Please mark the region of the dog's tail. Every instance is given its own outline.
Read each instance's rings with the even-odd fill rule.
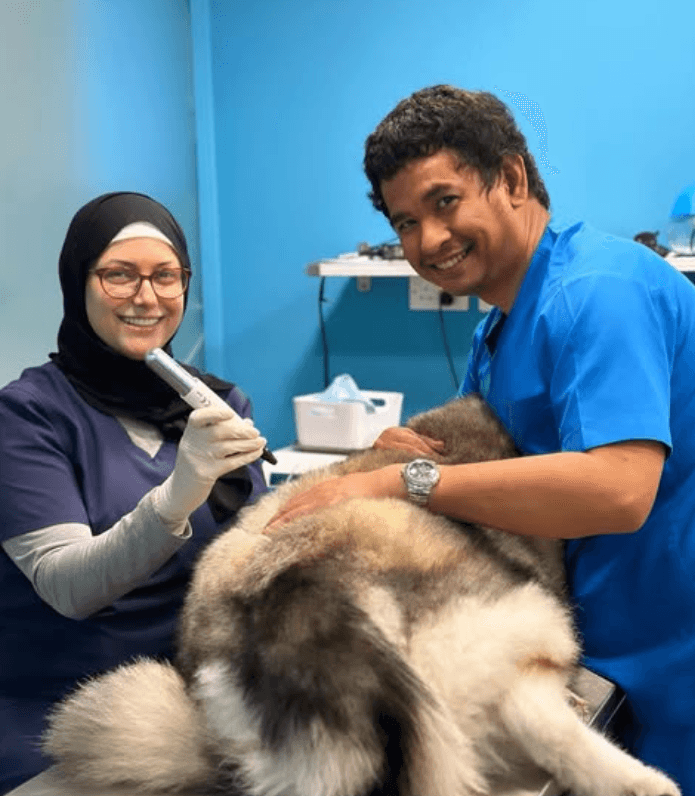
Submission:
[[[104,788],[127,787],[139,793],[176,792],[186,791],[205,792],[210,782],[211,762],[205,746],[206,732],[198,712],[186,692],[183,680],[170,664],[142,658],[85,683],[52,711],[43,743],[44,751],[55,760],[59,772],[72,784],[98,791]]]
[[[243,613],[241,639],[231,662],[218,659],[200,666],[193,678],[193,691],[218,739],[225,739],[245,794],[293,793],[303,796],[356,796],[386,794],[405,796],[427,792],[428,796],[464,791],[445,787],[422,791],[424,769],[428,779],[442,780],[441,770],[431,774],[435,757],[452,771],[455,742],[451,737],[449,719],[438,716],[437,702],[397,650],[348,591],[326,572],[328,565],[294,565],[277,576],[267,588],[250,599],[238,600],[236,608]]]
[[[292,793],[315,796],[360,795],[374,793],[408,794],[406,761],[416,742],[416,715],[418,703],[425,698],[420,682],[367,615],[331,576],[325,564],[294,565],[277,575],[269,585],[251,598],[236,598],[235,609],[241,613],[241,634],[231,661],[208,662],[196,671],[193,690],[218,738],[228,740],[228,749],[242,751],[235,761],[248,794]]]

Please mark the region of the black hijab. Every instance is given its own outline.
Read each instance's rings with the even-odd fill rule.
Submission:
[[[167,439],[180,440],[191,409],[175,391],[148,368],[143,361],[130,359],[117,353],[97,336],[86,317],[85,292],[88,271],[119,232],[127,225],[137,222],[149,222],[164,234],[172,244],[182,266],[187,269],[191,268],[185,237],[178,223],[165,207],[144,194],[127,192],[114,192],[97,197],[79,210],[70,223],[59,259],[59,274],[63,297],[64,314],[58,334],[58,352],[49,355],[87,404],[107,414],[141,420],[155,425]],[[252,490],[251,480],[245,468],[239,468],[218,481],[208,502],[218,522],[230,516],[245,502]],[[186,365],[186,369],[222,396],[226,396],[234,385]],[[163,348],[171,355],[170,339]]]

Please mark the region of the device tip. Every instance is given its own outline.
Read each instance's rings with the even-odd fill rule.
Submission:
[[[261,458],[273,465],[277,464],[277,459],[271,451],[266,448],[262,452]]]

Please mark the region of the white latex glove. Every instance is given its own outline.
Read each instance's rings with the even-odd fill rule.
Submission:
[[[207,499],[216,480],[223,475],[259,458],[267,442],[259,433],[250,419],[243,420],[222,408],[206,407],[192,411],[179,444],[174,470],[170,475],[154,492],[154,501],[158,514],[167,522],[182,522]]]

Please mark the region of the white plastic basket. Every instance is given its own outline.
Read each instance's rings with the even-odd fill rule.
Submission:
[[[322,399],[320,393],[297,396],[293,398],[296,431],[298,447],[308,450],[339,451],[350,451],[368,448],[385,428],[400,425],[403,397],[403,393],[366,390],[360,390],[361,394],[375,403],[375,412],[368,412],[363,402],[356,401],[327,401]]]

